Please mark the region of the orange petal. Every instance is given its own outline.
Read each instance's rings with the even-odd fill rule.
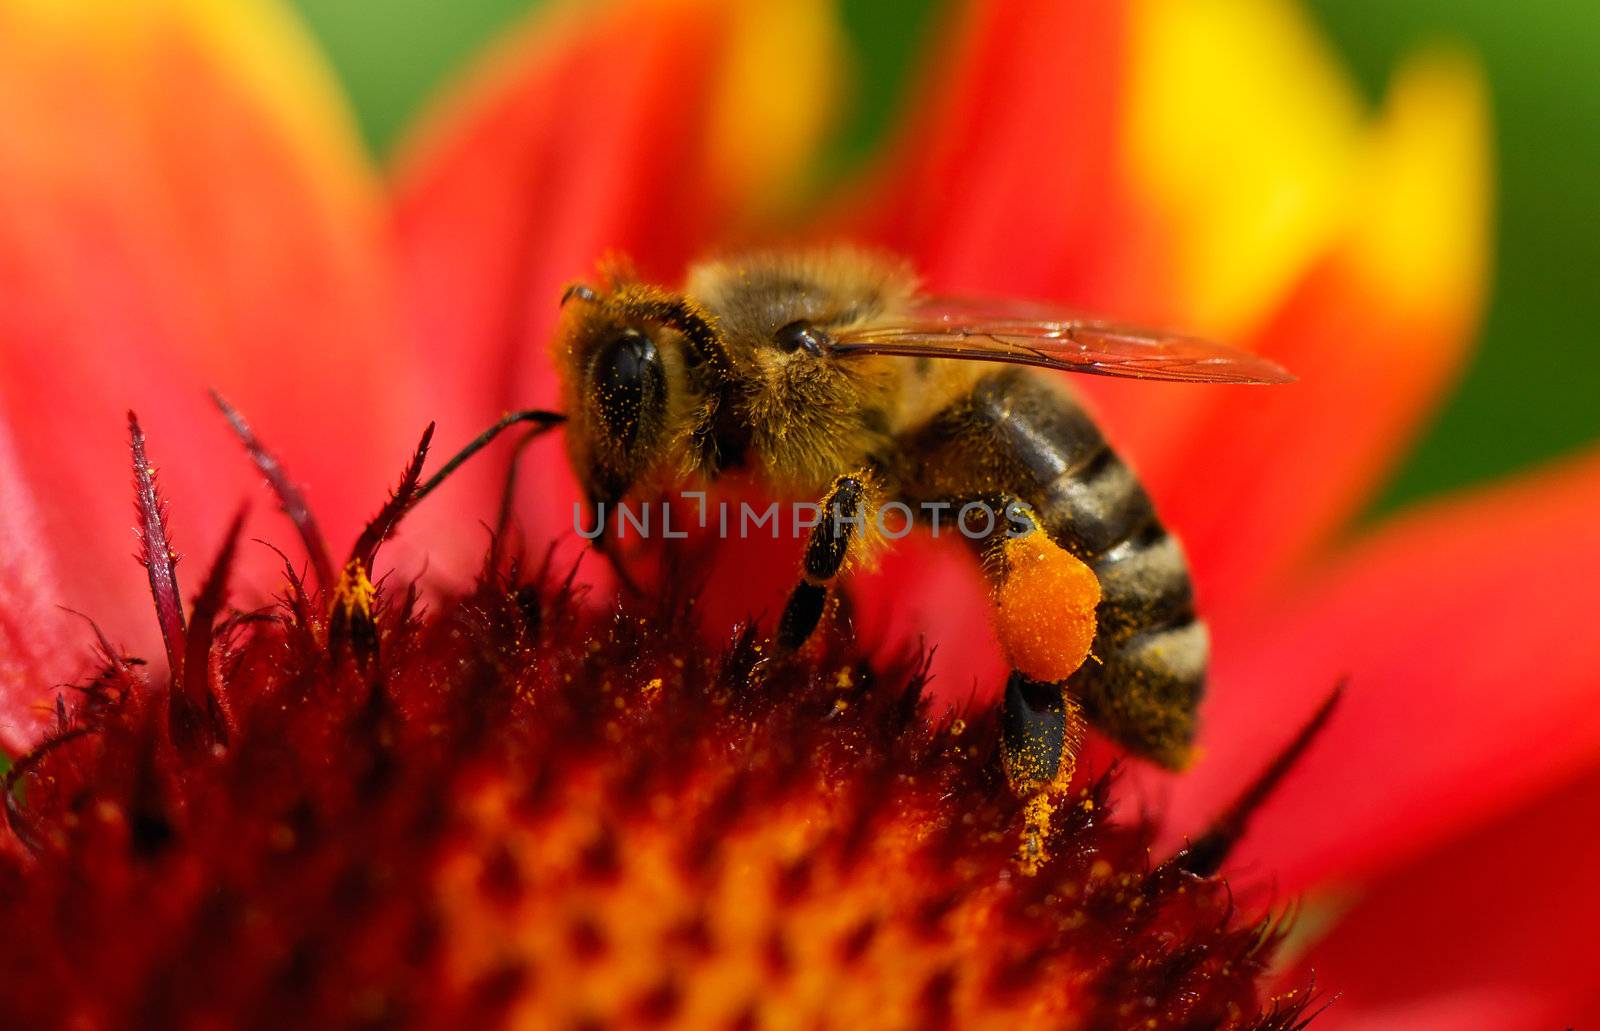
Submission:
[[[1587,1026],[1600,997],[1594,978],[1593,929],[1600,924],[1600,892],[1595,892],[1594,871],[1600,868],[1600,833],[1593,815],[1600,812],[1600,774],[1590,772],[1578,781],[1528,803],[1472,834],[1450,840],[1423,858],[1365,888],[1356,898],[1344,900],[1330,933],[1311,947],[1302,962],[1338,999],[1315,1023],[1335,1029],[1384,1027],[1484,1029]]]
[[[400,432],[392,420],[407,399],[408,369],[397,357],[374,186],[324,72],[298,28],[269,0],[127,0],[68,3],[8,0],[0,5],[0,262],[8,287],[0,301],[0,410],[19,434],[18,457],[37,498],[46,536],[60,546],[61,601],[96,616],[114,639],[145,649],[153,639],[143,578],[128,560],[130,516],[124,412],[136,407],[144,419],[183,544],[202,550],[244,495],[260,493],[259,481],[204,394],[215,386],[246,412],[309,490],[326,526],[337,541],[381,498],[414,428]]]
[[[1273,872],[1286,889],[1390,866],[1561,781],[1600,758],[1600,635],[1594,634],[1594,585],[1600,577],[1600,453],[1561,468],[1416,511],[1371,536],[1303,590],[1270,599],[1257,616],[1230,612],[1216,623],[1213,688],[1203,711],[1202,762],[1169,786],[1180,830],[1191,830],[1225,801],[1279,747],[1340,678],[1350,680],[1341,705],[1315,745],[1257,818],[1238,863]]]
[[[688,260],[716,240],[742,231],[791,191],[827,123],[833,101],[821,84],[836,79],[841,35],[829,5],[813,0],[749,4],[732,0],[624,0],[597,6],[572,5],[537,17],[502,49],[439,114],[411,150],[398,186],[397,219],[407,297],[432,374],[430,389],[444,440],[465,439],[504,409],[554,403],[556,386],[545,348],[564,284],[593,274],[596,261],[608,252],[624,251],[646,276],[674,283]],[[570,501],[577,495],[554,444],[529,457],[542,482],[524,510],[533,531],[571,535]],[[497,478],[486,462],[466,471],[451,495],[466,512],[488,513]],[[774,76],[772,54],[779,49],[785,73]]]

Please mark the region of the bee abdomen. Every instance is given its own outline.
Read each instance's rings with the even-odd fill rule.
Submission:
[[[1107,647],[1103,655],[1097,652],[1068,682],[1070,689],[1082,702],[1087,719],[1131,751],[1176,770],[1188,765],[1196,726],[1196,712],[1204,687],[1210,642],[1204,623],[1192,619],[1186,624],[1138,633]]]
[[[1100,559],[1136,537],[1161,533],[1152,505],[1133,472],[1103,443],[1099,453],[1083,468],[1068,468],[1038,490],[1036,506],[1041,518],[1052,534],[1067,543],[1085,560]]]
[[[1119,641],[1137,634],[1183,627],[1194,620],[1193,593],[1186,561],[1178,542],[1153,522],[1154,533],[1119,544],[1090,563],[1101,584],[1103,603],[1100,615],[1101,635]]]

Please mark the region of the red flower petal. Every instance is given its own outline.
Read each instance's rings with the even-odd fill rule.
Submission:
[[[1128,275],[1133,267],[1151,271],[1152,260],[1136,256],[1147,240],[1135,227],[1119,156],[1123,72],[1126,60],[1125,15],[1121,4],[1032,1],[1020,4],[969,4],[961,14],[947,52],[930,63],[923,113],[900,142],[882,184],[861,207],[865,233],[881,244],[910,255],[935,288],[1057,298],[1110,311],[1144,310],[1158,289],[1154,276]]]
[[[215,386],[242,408],[302,480],[334,538],[353,531],[405,450],[389,419],[405,407],[409,370],[397,357],[371,181],[307,43],[273,6],[224,0],[184,4],[128,3],[90,15],[54,4],[8,5],[0,15],[0,267],[8,287],[0,303],[0,412],[19,435],[18,458],[37,499],[47,538],[60,543],[61,601],[94,615],[113,638],[147,651],[155,636],[139,574],[130,563],[125,410],[140,410],[174,510],[180,546],[202,547],[258,482],[204,392]]]
[[[1465,837],[1454,839],[1416,862],[1372,884],[1302,961],[1338,997],[1316,1024],[1333,1028],[1503,1029],[1583,1027],[1596,1002],[1593,932],[1600,923],[1600,892],[1595,892],[1594,873],[1600,866],[1600,775],[1592,773]],[[1425,931],[1426,947],[1419,947],[1418,931]],[[1315,920],[1315,902],[1307,918]]]
[[[894,543],[880,559],[876,568],[852,575],[846,585],[853,602],[856,630],[882,661],[915,646],[931,648],[929,695],[946,705],[989,704],[999,697],[1009,671],[991,626],[990,588],[967,542],[952,535],[947,524],[938,542],[920,533]]]
[[[0,421],[0,653],[0,748],[13,755],[23,750],[52,719],[52,687],[64,673],[65,642],[74,639],[65,629],[65,615],[47,603],[59,593],[53,568],[55,555],[45,542],[31,494],[19,471],[14,443],[7,427]]]
[[[556,378],[545,353],[563,285],[592,273],[597,259],[615,251],[629,256],[644,276],[673,283],[687,261],[773,199],[777,171],[793,176],[821,128],[826,96],[769,89],[770,64],[750,62],[777,42],[797,69],[837,69],[831,12],[810,2],[752,5],[705,0],[678,4],[620,3],[576,17],[540,16],[444,110],[409,159],[395,202],[407,298],[433,376],[429,384],[444,439],[466,438],[504,409],[553,404]],[[532,534],[572,540],[570,502],[579,495],[554,439],[529,455],[537,491],[521,509]],[[458,509],[488,514],[498,481],[489,462],[466,470],[452,490]],[[746,149],[730,153],[730,136]]]
[[[1244,625],[1219,620],[1213,691],[1203,712],[1202,759],[1191,772],[1170,782],[1172,803],[1187,830],[1216,810],[1343,676],[1350,680],[1343,702],[1321,737],[1256,819],[1238,862],[1273,872],[1287,889],[1392,864],[1573,775],[1600,755],[1600,636],[1592,632],[1593,588],[1600,575],[1600,454],[1565,467],[1421,510],[1392,524],[1350,552],[1315,583],[1269,607],[1272,615]]]
[[[1129,406],[1126,417],[1143,416],[1132,451],[1142,456],[1141,470],[1163,516],[1183,540],[1196,574],[1203,608],[1246,606],[1269,583],[1342,526],[1394,465],[1400,443],[1411,439],[1461,359],[1461,323],[1441,327],[1370,302],[1348,270],[1330,263],[1314,271],[1261,335],[1262,350],[1295,371],[1300,382],[1273,388],[1218,388],[1205,397],[1158,386]],[[1165,429],[1163,440],[1148,439]]]
[[[530,54],[502,55],[490,82],[479,84],[425,143],[399,188],[396,205],[408,294],[424,349],[439,359],[434,389],[477,412],[553,401],[551,370],[543,355],[562,283],[590,272],[597,257],[623,244],[635,260],[656,276],[671,276],[703,236],[705,198],[694,192],[688,152],[704,87],[706,59],[717,27],[700,7],[680,5],[644,16],[611,16],[556,27],[543,18],[523,42]]]

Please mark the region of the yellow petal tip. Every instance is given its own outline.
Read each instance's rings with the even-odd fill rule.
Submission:
[[[1372,135],[1365,166],[1366,188],[1349,250],[1355,268],[1371,288],[1407,313],[1461,323],[1473,315],[1481,299],[1489,255],[1492,175],[1490,112],[1487,89],[1477,62],[1459,50],[1439,48],[1417,54],[1398,70]]]
[[[841,81],[849,66],[845,37],[833,3],[822,0],[742,0],[730,6],[728,34],[712,99],[706,142],[707,167],[720,192],[733,201],[734,210],[755,215],[769,214],[796,200],[807,183],[805,176],[824,138],[833,129],[842,101]]]

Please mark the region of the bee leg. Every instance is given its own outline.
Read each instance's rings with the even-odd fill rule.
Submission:
[[[1033,681],[1015,670],[1008,680],[1000,712],[1001,748],[1002,764],[1010,787],[1024,800],[1024,826],[1017,858],[1021,872],[1032,877],[1048,857],[1045,848],[1056,799],[1070,784],[1086,727],[1079,704],[1065,690],[1062,684]]]
[[[1100,587],[1094,571],[1050,538],[1027,505],[1010,498],[1004,508],[1008,524],[1002,538],[993,544],[987,565],[996,582],[994,623],[1012,671],[1001,706],[1001,759],[1009,785],[1025,801],[1023,836],[1017,859],[1023,874],[1034,875],[1047,857],[1045,850],[1055,800],[1070,784],[1086,727],[1081,706],[1067,691],[1067,681],[1088,658],[1096,632]]]
[[[864,472],[837,477],[822,500],[819,523],[811,528],[804,553],[802,577],[788,599],[779,622],[777,639],[780,649],[793,652],[803,646],[817,627],[826,608],[830,584],[839,574],[854,543],[865,526],[870,503],[871,480]]]

